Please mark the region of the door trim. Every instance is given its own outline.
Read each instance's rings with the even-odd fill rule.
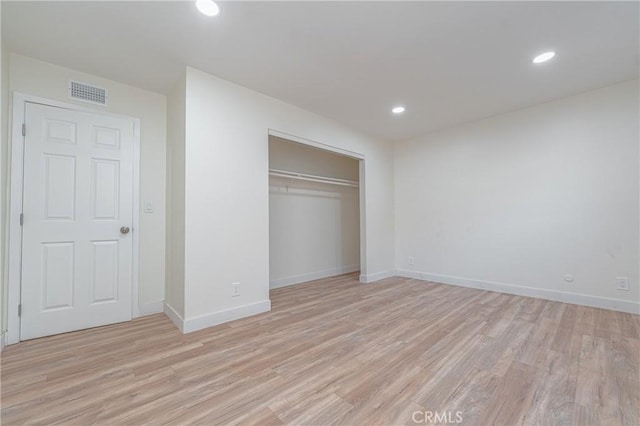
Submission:
[[[7,345],[20,342],[20,319],[18,313],[18,307],[20,303],[22,262],[22,227],[19,222],[23,204],[23,187],[24,137],[22,133],[22,125],[25,121],[26,107],[27,103],[38,104],[80,112],[85,112],[128,119],[132,121],[134,126],[133,145],[133,187],[132,262],[132,318],[140,317],[139,296],[139,224],[140,202],[140,119],[84,107],[77,105],[43,98],[18,92],[13,92],[12,123],[11,139],[9,145],[11,151],[10,172],[8,226],[8,242],[7,246],[8,256],[8,292],[6,305],[8,314],[7,335]]]
[[[319,149],[352,158],[358,160],[359,164],[359,185],[360,237],[360,271],[359,282],[366,283],[376,281],[369,279],[370,275],[367,274],[367,250],[366,239],[367,235],[366,220],[366,178],[365,173],[366,159],[365,155],[357,152],[348,150],[320,142],[315,141],[269,128],[268,135],[276,137]],[[267,146],[268,144],[268,137],[267,138]]]

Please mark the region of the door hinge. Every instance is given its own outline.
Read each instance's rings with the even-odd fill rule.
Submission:
[[[20,215],[20,226],[23,226],[24,220],[24,215],[22,212]]]
[[[18,316],[21,316],[22,312],[22,306],[20,303],[18,306]]]
[[[22,126],[22,136],[26,136],[26,124],[23,123]]]

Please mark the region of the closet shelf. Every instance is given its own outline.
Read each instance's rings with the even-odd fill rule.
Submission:
[[[275,169],[269,169],[269,175],[277,177],[321,183],[352,187],[359,187],[359,182],[351,180],[334,178],[288,171]]]

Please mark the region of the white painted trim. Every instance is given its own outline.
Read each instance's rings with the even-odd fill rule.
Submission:
[[[275,130],[271,129],[268,129],[268,134],[272,136],[288,140],[305,145],[310,146],[356,159],[361,160],[365,159],[364,155],[356,152],[344,149],[320,142],[315,141]]]
[[[134,127],[133,154],[133,230],[139,229],[140,141],[140,119],[94,109],[17,92],[13,92],[12,128],[10,144],[11,158],[9,196],[9,217],[7,230],[8,248],[8,284],[7,311],[8,318],[7,331],[7,345],[20,342],[20,320],[18,314],[18,306],[20,302],[21,283],[22,229],[20,225],[20,215],[22,211],[22,204],[24,141],[22,134],[22,125],[25,121],[26,103],[32,103],[72,110],[132,120]],[[140,316],[140,310],[138,305],[139,291],[139,242],[138,233],[133,231],[132,270],[132,317]]]
[[[359,281],[362,283],[370,283],[385,279],[390,278],[395,276],[395,271],[391,270],[393,271],[384,271],[376,273],[370,274],[363,274],[359,276]]]
[[[405,270],[397,270],[398,276],[417,279],[439,283],[516,295],[531,297],[561,302],[605,309],[636,314],[640,314],[640,303],[616,299],[552,290],[536,288],[496,282],[464,278],[452,276]]]
[[[134,318],[142,316],[139,304],[139,257],[140,213],[140,182],[140,167],[141,163],[140,158],[140,127],[141,129],[140,120],[136,118],[126,117],[132,120],[134,125],[132,162],[133,166],[133,189],[132,236],[132,295],[132,317]]]
[[[11,140],[9,141],[11,154],[11,162],[9,179],[9,222],[7,227],[8,249],[8,255],[9,259],[7,264],[8,274],[8,283],[6,307],[7,311],[7,344],[18,343],[20,339],[19,335],[20,325],[18,314],[18,307],[20,300],[22,230],[20,223],[20,216],[22,208],[23,160],[24,138],[21,132],[21,127],[24,122],[26,96],[14,92],[13,100],[12,123]]]
[[[145,303],[141,304],[139,308],[140,316],[145,316],[152,315],[164,312],[164,301],[153,302]]]
[[[281,278],[270,281],[270,289],[278,288],[298,284],[320,279],[344,274],[356,272],[360,270],[360,265],[348,265],[310,273]]]
[[[362,275],[366,275],[368,270],[367,255],[367,248],[366,203],[366,189],[365,170],[366,164],[365,160],[359,160],[359,198],[360,216],[359,221],[360,233],[360,267]]]
[[[270,311],[271,309],[271,303],[268,299],[262,301],[204,315],[197,317],[189,318],[183,321],[183,325],[182,329],[183,333],[189,333],[217,325],[243,318]]]
[[[0,335],[0,351],[1,353],[6,345],[7,347],[7,333],[5,332],[1,334]]]
[[[405,270],[399,269],[397,270],[396,271],[396,275],[400,277],[414,279],[423,280],[422,275],[421,273],[416,271],[410,270]]]
[[[168,303],[164,302],[163,307],[164,305],[164,312],[167,316],[182,333],[184,333],[184,319],[178,314],[176,310],[171,307]]]

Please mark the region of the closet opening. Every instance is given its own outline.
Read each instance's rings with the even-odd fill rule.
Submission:
[[[363,159],[322,148],[321,144],[313,145],[270,134],[269,139],[269,242],[270,290],[330,277],[361,271],[361,242],[361,193],[361,178]]]

